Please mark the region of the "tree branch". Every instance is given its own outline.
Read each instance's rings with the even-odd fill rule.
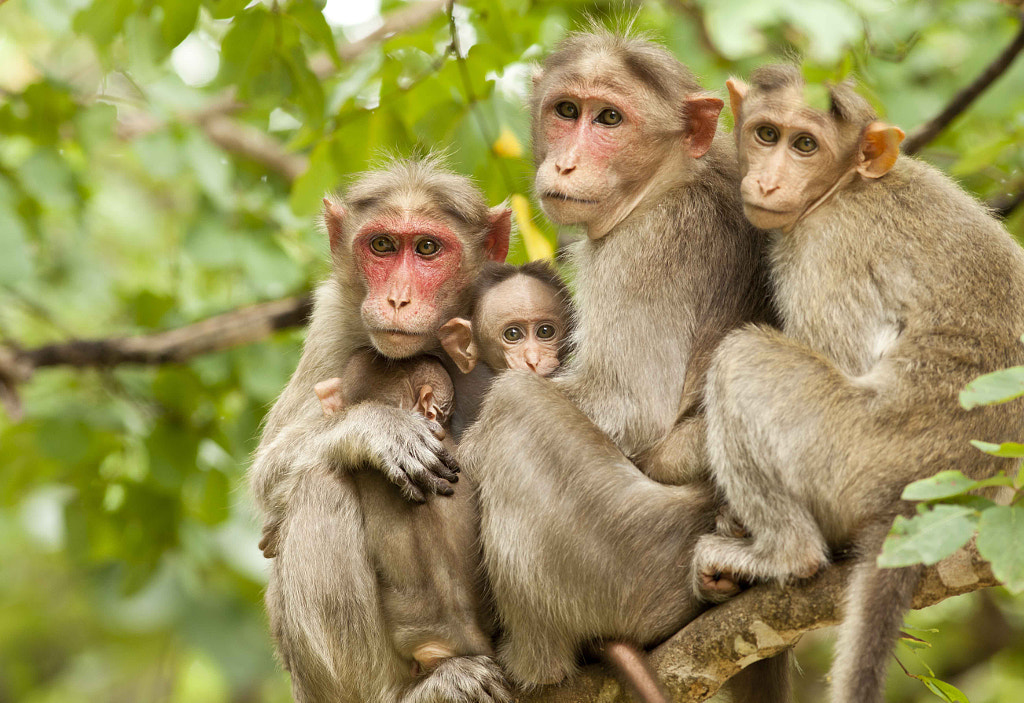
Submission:
[[[361,39],[338,47],[339,58],[344,62],[353,61],[377,44],[382,42],[395,35],[415,29],[428,22],[444,10],[450,0],[422,0],[390,13],[379,28]],[[310,67],[313,73],[322,80],[329,77],[337,70],[329,55],[323,54],[311,58]]]
[[[808,583],[786,587],[762,585],[751,589],[703,614],[650,653],[650,661],[674,702],[693,703],[708,699],[730,678],[753,662],[772,656],[795,644],[805,632],[837,624],[841,619],[840,607],[853,562],[837,563]],[[947,598],[998,584],[987,562],[981,558],[972,544],[926,570],[912,603],[915,609],[927,607]],[[520,703],[628,703],[629,698],[617,681],[596,664],[585,668],[581,674],[558,686],[542,688],[518,698]]]
[[[148,335],[92,340],[75,339],[30,349],[22,349],[14,345],[0,346],[0,398],[15,417],[20,410],[15,390],[17,385],[27,380],[37,368],[64,365],[80,368],[105,368],[121,364],[155,364],[179,363],[196,356],[258,341],[279,330],[304,324],[310,313],[312,305],[311,296],[305,295],[248,306],[179,328]]]
[[[941,131],[963,112],[988,88],[1005,72],[1024,48],[1024,12],[1021,16],[1021,26],[1016,36],[1006,48],[973,82],[957,93],[944,110],[929,121],[912,131],[903,144],[903,152],[912,155],[936,138]]]

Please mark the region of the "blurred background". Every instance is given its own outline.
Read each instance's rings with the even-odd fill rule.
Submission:
[[[0,460],[0,703],[77,701],[272,702],[289,700],[287,679],[274,663],[261,602],[266,573],[244,475],[263,415],[298,361],[308,291],[327,271],[327,243],[315,220],[322,194],[387,154],[446,148],[456,169],[476,178],[492,205],[512,196],[520,233],[511,260],[551,256],[559,240],[530,197],[529,121],[522,107],[532,64],[588,15],[613,25],[627,19],[664,43],[724,98],[724,79],[774,59],[799,57],[812,80],[856,74],[883,116],[910,132],[938,115],[1020,32],[1019,8],[992,0],[677,0],[621,2],[472,0],[448,8],[439,0],[0,0]],[[908,671],[934,673],[960,687],[975,703],[1024,701],[1024,603],[992,588],[913,614],[910,621],[932,648],[898,653]],[[1014,236],[1024,237],[1024,60],[1019,60],[919,152],[997,210]],[[800,644],[799,701],[820,700],[829,656],[829,634],[813,633]],[[922,685],[893,667],[891,701],[934,701]]]

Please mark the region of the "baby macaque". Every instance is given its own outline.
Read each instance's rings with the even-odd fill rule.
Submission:
[[[455,656],[492,654],[490,623],[483,622],[482,595],[478,586],[475,516],[471,487],[465,484],[456,488],[453,495],[419,504],[409,501],[378,471],[358,471],[353,474],[362,513],[369,559],[377,575],[383,617],[390,637],[400,656],[411,661],[413,675],[427,673],[444,659]],[[429,355],[393,361],[368,350],[354,353],[341,376],[317,383],[315,389],[326,417],[359,402],[370,400],[417,412],[436,424],[434,434],[453,450],[446,432],[454,402],[454,384],[439,360]]]
[[[482,271],[475,287],[474,304],[470,320],[455,317],[440,328],[439,336],[443,346],[453,361],[463,373],[470,373],[479,361],[496,372],[508,369],[532,371],[542,376],[549,376],[560,366],[568,350],[568,340],[572,327],[572,305],[567,289],[556,271],[547,262],[535,261],[518,267],[510,264],[488,264]]]

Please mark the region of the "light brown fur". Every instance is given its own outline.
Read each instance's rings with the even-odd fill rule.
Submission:
[[[295,374],[269,414],[250,472],[250,486],[267,523],[280,534],[265,601],[281,660],[292,675],[293,694],[299,703],[327,702],[430,703],[454,699],[490,703],[508,699],[503,675],[478,642],[468,644],[423,677],[414,677],[409,657],[399,650],[380,603],[389,596],[374,566],[379,560],[364,523],[364,508],[370,499],[360,492],[356,473],[374,472],[389,504],[380,510],[416,511],[406,500],[429,501],[423,511],[444,510],[438,493],[451,493],[455,472],[437,434],[441,426],[418,414],[373,400],[356,403],[326,418],[313,391],[315,383],[343,375],[347,364],[358,351],[380,343],[377,352],[401,357],[436,349],[436,331],[442,322],[465,311],[470,285],[485,260],[505,258],[510,217],[504,208],[490,210],[470,181],[445,169],[436,159],[397,162],[361,177],[348,189],[345,199],[328,199],[324,210],[333,259],[332,276],[318,289],[304,351]],[[399,238],[404,223],[416,219],[415,236],[448,229],[461,242],[461,254],[448,270],[439,292],[428,300],[406,299],[392,302],[388,279],[371,286],[354,252],[354,241],[364,223],[390,216]],[[462,580],[438,580],[436,594],[440,612],[465,614],[473,609],[462,593]],[[438,569],[472,558],[465,545],[468,533],[458,526],[437,548],[451,550],[451,557],[439,560]],[[414,549],[414,541],[444,538],[447,527],[424,525],[425,534],[401,534],[387,548],[400,555]],[[393,327],[415,333],[404,336],[373,332],[373,315],[393,304]],[[473,400],[470,376],[457,385],[453,428],[466,421],[464,402]],[[433,619],[456,628],[467,621],[445,614]]]
[[[769,316],[760,258],[761,235],[743,221],[732,147],[726,138],[712,139],[718,112],[689,72],[657,44],[601,33],[573,34],[550,56],[536,80],[531,104],[538,191],[547,212],[557,223],[585,225],[589,236],[574,248],[577,314],[573,356],[564,374],[550,380],[511,370],[498,378],[488,393],[478,422],[464,435],[459,460],[480,479],[484,561],[504,630],[497,657],[513,680],[526,685],[559,681],[574,671],[580,648],[599,639],[617,639],[648,647],[674,633],[703,608],[693,592],[690,563],[696,536],[713,529],[716,499],[700,465],[678,464],[664,477],[683,486],[662,485],[641,474],[632,460],[671,438],[681,417],[696,416],[702,375],[693,368],[725,333],[742,322]],[[607,129],[590,121],[609,105],[626,112],[628,99],[635,119]],[[783,700],[784,681],[755,681],[763,700]],[[552,114],[559,101],[575,100],[583,116],[576,122]],[[589,147],[600,145],[615,156],[603,161]],[[685,427],[692,441],[702,443],[702,434]]]
[[[983,207],[933,167],[868,143],[876,134],[898,139],[846,85],[835,89],[831,113],[815,112],[803,104],[798,68],[772,67],[753,74],[750,87],[731,81],[748,215],[762,224],[774,221],[770,253],[772,279],[782,321],[782,332],[751,326],[731,333],[718,348],[709,373],[707,390],[708,450],[715,479],[750,538],[707,536],[698,545],[694,564],[707,583],[720,570],[741,578],[783,582],[814,573],[836,550],[852,548],[859,562],[848,595],[833,674],[833,702],[874,703],[881,700],[887,659],[917,580],[918,568],[880,570],[873,564],[894,515],[911,510],[899,497],[907,483],[950,468],[980,479],[1010,465],[970,447],[968,439],[1005,440],[1024,434],[1024,418],[1019,407],[1004,406],[965,411],[958,406],[957,393],[977,375],[1024,362],[1024,253]],[[803,133],[811,136],[822,150],[811,157],[787,154]],[[782,140],[768,144],[756,141],[755,130],[770,124]],[[775,215],[762,215],[758,208],[775,208]]]

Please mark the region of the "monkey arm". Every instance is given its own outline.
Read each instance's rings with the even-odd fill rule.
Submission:
[[[363,402],[330,417],[321,417],[311,421],[293,423],[282,428],[259,447],[251,471],[251,486],[258,505],[271,519],[284,513],[292,489],[298,477],[311,466],[328,466],[336,469],[372,466],[382,471],[388,479],[397,485],[408,500],[424,503],[428,494],[450,495],[453,491],[449,483],[457,481],[458,467],[437,436],[439,425],[416,413],[374,402]]]

